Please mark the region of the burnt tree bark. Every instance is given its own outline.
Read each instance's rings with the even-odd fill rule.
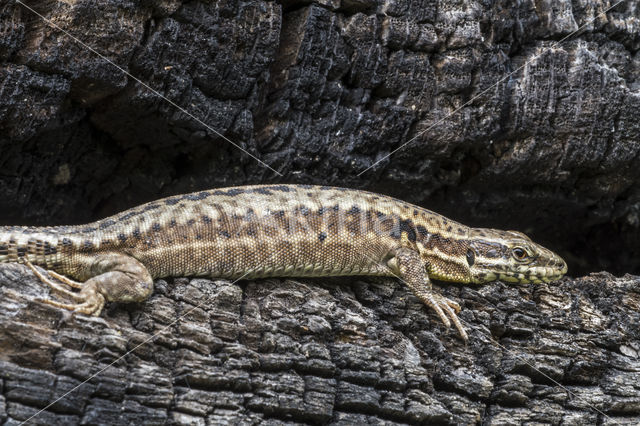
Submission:
[[[617,278],[605,273],[550,284],[509,286],[500,282],[480,287],[444,285],[442,291],[463,305],[461,316],[471,336],[467,346],[399,282],[389,279],[266,280],[235,283],[197,279],[159,280],[154,294],[145,304],[111,305],[100,318],[72,314],[37,302],[49,291],[22,265],[1,265],[0,270],[0,402],[2,421],[24,421],[54,402],[30,421],[39,424],[225,424],[230,423],[393,424],[400,423],[423,424],[636,424],[640,416],[640,311],[640,278],[631,276]]]
[[[85,1],[8,1],[0,5],[0,223],[48,225],[89,221],[161,196],[220,186],[269,182],[315,183],[365,188],[414,202],[470,225],[519,229],[564,256],[574,277],[597,271],[640,274],[640,35],[640,7],[628,0],[602,15],[612,0],[490,2],[422,0],[216,1],[145,0]],[[145,304],[112,307],[100,318],[74,317],[34,301],[46,291],[20,266],[1,266],[0,277],[0,421],[24,420],[134,347],[134,351],[32,420],[39,423],[217,422],[400,423],[504,423],[522,421],[574,424],[636,422],[640,416],[638,278],[600,273],[541,286],[446,286],[444,292],[465,306],[461,316],[472,332],[467,348],[396,281],[360,279],[288,280],[231,283],[180,279],[158,283],[155,295]],[[136,78],[285,175],[281,178],[140,83]],[[168,324],[170,328],[148,344],[136,347]],[[202,300],[207,303],[181,318]]]

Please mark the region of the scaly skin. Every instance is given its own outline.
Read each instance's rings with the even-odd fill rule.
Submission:
[[[398,276],[422,301],[433,309],[447,326],[453,321],[465,341],[467,335],[456,314],[460,309],[456,303],[432,292],[430,279],[468,283],[483,283],[497,279],[520,282],[547,282],[560,278],[567,270],[566,264],[560,257],[517,232],[467,227],[428,210],[383,195],[350,189],[304,185],[265,185],[220,189],[175,196],[145,204],[87,225],[51,227],[0,227],[0,262],[26,263],[47,285],[75,302],[67,304],[45,299],[48,304],[87,314],[99,315],[106,301],[133,302],[145,300],[153,292],[153,279],[170,276],[205,276],[231,279],[294,276],[298,277],[354,275]],[[53,277],[80,292],[71,291],[40,273],[33,264],[56,272]]]

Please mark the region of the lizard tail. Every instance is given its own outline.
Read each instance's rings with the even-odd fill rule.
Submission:
[[[52,268],[55,264],[59,262],[59,250],[60,238],[54,228],[24,227],[13,226],[9,227],[0,227],[0,263],[25,263],[26,260],[33,264],[48,268]]]

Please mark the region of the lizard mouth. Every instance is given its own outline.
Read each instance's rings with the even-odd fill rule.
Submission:
[[[515,272],[501,273],[498,275],[499,279],[508,282],[531,283],[548,283],[560,279],[567,271],[567,266],[565,262],[560,260],[552,266],[544,266],[528,267],[524,272]]]

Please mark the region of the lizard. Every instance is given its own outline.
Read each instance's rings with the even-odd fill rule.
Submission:
[[[469,338],[457,315],[461,309],[459,304],[432,290],[431,279],[477,285],[496,280],[525,283],[550,282],[562,278],[568,267],[559,255],[535,243],[521,232],[469,227],[426,209],[385,195],[359,190],[325,186],[279,184],[231,187],[173,196],[144,204],[86,225],[42,227],[0,226],[0,263],[21,263],[27,265],[53,292],[69,299],[67,304],[50,298],[40,300],[46,304],[83,314],[99,316],[106,302],[142,302],[152,294],[154,279],[163,277],[200,276],[231,279],[246,279],[270,277],[313,277],[354,275],[395,276],[405,283],[422,302],[432,309],[448,328],[452,322],[465,342]],[[35,267],[47,269],[49,277]]]

